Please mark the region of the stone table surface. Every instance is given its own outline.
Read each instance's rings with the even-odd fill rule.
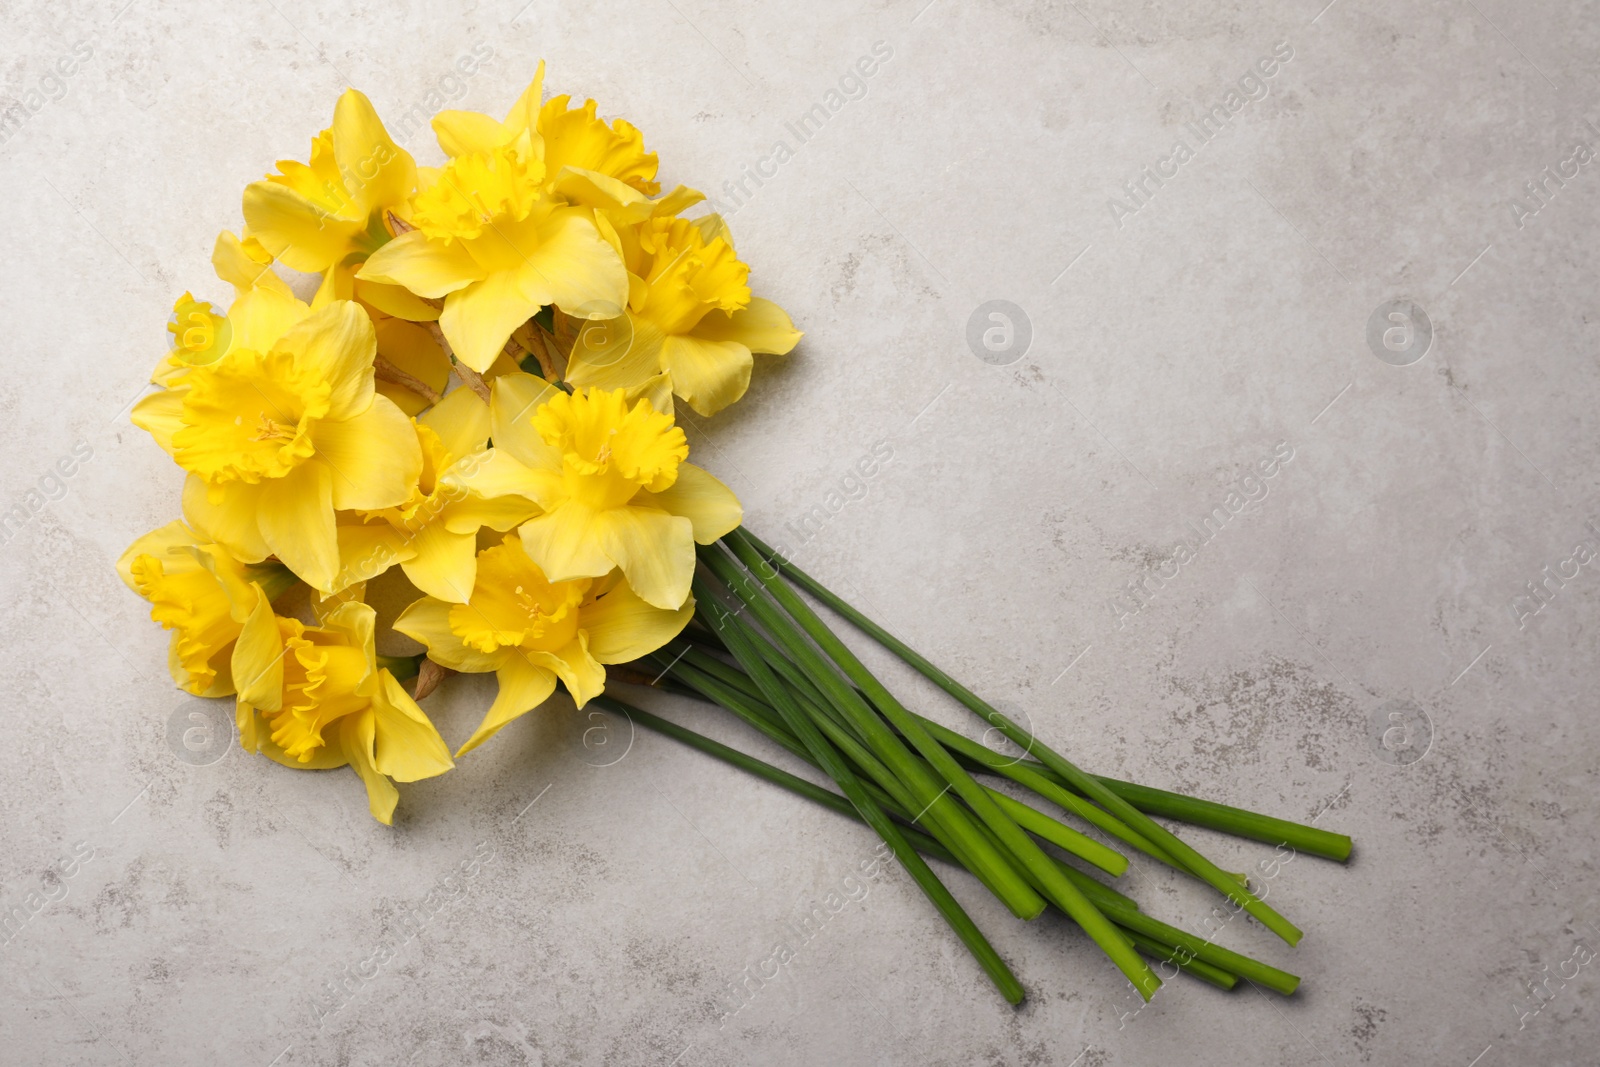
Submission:
[[[0,311],[8,370],[0,384],[0,623],[8,681],[0,794],[0,1062],[20,1064],[1216,1064],[1592,1065],[1597,1057],[1597,548],[1600,112],[1594,6],[1505,0],[982,3],[377,3],[10,0],[0,11]],[[1007,1007],[900,868],[877,864],[869,831],[625,722],[551,703],[438,779],[406,786],[394,827],[374,823],[354,774],[293,772],[232,747],[211,763],[175,741],[199,706],[166,677],[165,636],[111,570],[125,544],[179,514],[180,472],[128,419],[182,292],[227,300],[208,263],[217,230],[239,228],[239,190],[282,158],[302,158],[344,86],[362,87],[423,163],[441,159],[422,118],[446,106],[504,113],[545,57],[548,83],[642,127],[667,179],[707,190],[728,216],[758,291],[787,307],[807,336],[790,358],[761,360],[747,399],[715,420],[688,420],[695,456],[741,494],[751,526],[1091,769],[1304,820],[1356,837],[1347,866],[1198,831],[1193,839],[1257,881],[1308,933],[1292,950],[1191,882],[1141,863],[1125,878],[1150,912],[1304,975],[1295,997],[1175,980],[1143,1011],[1121,975],[1065,920],[1014,921],[963,873],[948,880],[1030,991],[1020,1010]],[[471,732],[492,683],[462,677],[425,702],[451,743]],[[865,657],[928,713],[977,737],[982,727],[872,648]],[[661,695],[667,714],[790,765],[726,715]]]

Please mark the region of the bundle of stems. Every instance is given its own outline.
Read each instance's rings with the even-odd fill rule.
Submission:
[[[1044,848],[1045,843],[1113,879],[1127,871],[1127,856],[1040,808],[1052,804],[1118,843],[1201,880],[1293,946],[1302,932],[1253,892],[1245,875],[1224,871],[1150,817],[1155,815],[1342,862],[1349,857],[1352,842],[1344,835],[1172,792],[1089,774],[984,701],[741,527],[700,552],[695,584],[696,624],[646,663],[655,685],[717,704],[833,780],[838,793],[618,700],[613,692],[599,700],[612,711],[872,827],[1011,1004],[1021,1003],[1024,988],[923,856],[965,868],[1018,918],[1031,920],[1053,905],[1087,933],[1147,1001],[1161,984],[1146,956],[1227,990],[1241,978],[1286,995],[1296,991],[1299,977],[1145,915],[1133,900]],[[1022,749],[1023,759],[999,752],[908,709],[847,647],[796,592],[802,590],[898,656]],[[1007,779],[1046,804],[1031,804],[979,782],[975,776]]]

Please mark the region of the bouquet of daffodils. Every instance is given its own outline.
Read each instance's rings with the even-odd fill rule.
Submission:
[[[753,295],[727,226],[717,214],[688,215],[705,197],[681,185],[664,194],[638,129],[563,96],[543,100],[543,68],[505,118],[448,110],[432,121],[447,164],[422,168],[392,140],[365,95],[347,90],[304,162],[288,160],[243,191],[244,231],[217,237],[212,264],[235,293],[226,313],[187,293],[175,305],[171,346],[132,416],[185,472],[181,519],[139,538],[119,560],[119,573],[171,635],[168,666],[177,685],[196,696],[234,698],[241,747],[292,769],[353,768],[377,820],[390,824],[402,784],[438,775],[562,687],[579,708],[591,701],[872,827],[1011,1003],[1023,1000],[1022,986],[923,856],[962,867],[1024,921],[1053,905],[1075,920],[1147,1000],[1162,983],[1148,962],[1230,989],[1241,977],[1287,995],[1299,978],[1156,919],[1085,868],[1116,878],[1132,849],[1205,882],[1292,945],[1301,932],[1265,902],[1267,884],[1289,852],[1347,859],[1350,839],[1327,831],[1085,772],[844,602],[745,529],[735,494],[689,459],[676,404],[710,417],[746,393],[755,354],[787,354],[802,336],[779,306]],[[811,607],[817,601],[890,650],[1020,747],[1024,757],[1008,756],[911,710],[862,664]],[[833,790],[621,702],[616,684],[654,684],[725,708],[832,781]],[[456,672],[496,674],[497,694],[476,729],[453,754],[419,702]],[[1276,846],[1257,883],[1208,861],[1151,815],[1219,829]],[[399,582],[412,600],[392,626],[427,649],[415,657],[380,656],[369,582]],[[294,273],[321,277],[308,304],[287,283]]]

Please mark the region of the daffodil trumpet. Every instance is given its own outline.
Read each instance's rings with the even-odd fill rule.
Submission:
[[[1290,994],[1299,978],[1166,925],[1060,853],[1116,879],[1135,849],[1205,882],[1292,944],[1301,934],[1265,897],[1278,868],[1299,852],[1348,859],[1346,836],[1083,771],[748,533],[738,496],[694,457],[680,415],[714,416],[745,397],[760,367],[793,351],[803,336],[739,255],[731,229],[695,189],[661,184],[659,161],[636,126],[560,94],[545,100],[543,65],[504,116],[447,110],[432,120],[444,163],[423,167],[391,137],[368,97],[347,89],[303,160],[287,159],[242,191],[242,226],[216,235],[211,260],[226,309],[197,288],[177,297],[151,383],[131,415],[182,473],[181,518],[137,538],[116,563],[119,575],[164,629],[172,683],[194,696],[231,700],[241,748],[292,770],[351,770],[346,786],[380,824],[405,826],[407,805],[439,802],[421,783],[478,760],[477,751],[563,700],[610,709],[868,825],[1010,1004],[1024,999],[1024,987],[923,854],[960,867],[1024,922],[1053,906],[1075,922],[1146,999],[1181,970],[1226,989],[1240,979]],[[834,782],[834,792],[614,699],[617,686],[642,684],[713,702]],[[834,610],[1024,750],[1011,756],[925,717],[836,636],[800,593]],[[1277,846],[1279,855],[1244,874],[1226,872],[1150,816],[1198,824]],[[494,688],[483,712],[435,721],[421,703],[476,673]]]

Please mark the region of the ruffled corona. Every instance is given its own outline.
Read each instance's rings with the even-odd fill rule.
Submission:
[[[490,429],[489,408],[469,389],[457,389],[415,421],[415,430],[423,459],[421,473],[407,501],[393,508],[340,514],[338,532],[341,566],[333,588],[338,591],[375,577],[398,562],[411,583],[426,594],[450,602],[465,602],[476,580],[478,530],[485,527],[504,532],[533,516],[539,510],[533,503],[513,497],[487,499],[461,484],[485,455]]]
[[[390,138],[366,96],[351,88],[338,99],[332,126],[313,139],[309,163],[287,160],[278,162],[278,172],[247,187],[242,200],[248,235],[292,269],[315,273],[328,271],[349,257],[365,258],[390,239],[383,214],[401,207],[415,189],[417,171],[413,158]]]
[[[579,708],[605,688],[604,664],[625,662],[653,652],[679,634],[694,613],[692,600],[668,611],[643,602],[618,576],[552,581],[527,553],[515,535],[479,554],[476,583],[466,603],[451,604],[430,596],[411,605],[396,623],[396,628],[426,645],[430,659],[460,672],[496,672],[498,695],[476,731],[457,753],[458,757],[483,743],[503,726],[543,702],[561,680]]]
[[[413,200],[409,214],[415,228],[378,250],[359,271],[358,279],[402,286],[421,297],[444,300],[438,323],[458,358],[480,373],[488,370],[515,330],[547,305],[579,308],[592,303],[615,309],[626,301],[627,281],[619,254],[601,237],[591,214],[550,195],[542,183],[546,172],[539,145],[526,130],[513,142],[467,153],[452,160]]]
[[[374,610],[366,604],[348,601],[333,608],[316,628],[274,614],[269,605],[258,604],[245,623],[233,653],[232,670],[238,689],[238,725],[242,747],[265,755],[286,766],[313,770],[351,765],[365,782],[371,815],[388,825],[399,797],[392,781],[409,782],[444,773],[453,766],[447,746],[427,717],[386,668],[378,667],[374,647]]]
[[[190,475],[183,499],[189,524],[247,563],[275,555],[315,588],[329,591],[340,568],[334,510],[388,508],[405,502],[421,470],[421,452],[409,418],[374,388],[374,333],[368,315],[353,302],[338,301],[291,324],[267,351],[235,346],[217,363],[190,371],[165,391],[145,398],[134,408],[133,421],[154,435]]]
[[[584,390],[568,395],[526,373],[496,378],[491,404],[494,447],[461,484],[486,497],[513,497],[534,503],[542,513],[519,527],[526,553],[552,581],[600,577],[619,567],[638,596],[658,608],[674,610],[686,602],[695,561],[694,543],[709,544],[738,525],[743,513],[733,493],[713,476],[687,461],[688,445],[681,429],[644,399],[629,404],[623,391]]]
[[[579,336],[566,377],[575,384],[630,389],[657,374],[667,375],[673,393],[683,398],[696,412],[709,417],[742,397],[749,385],[754,353],[787,354],[802,336],[782,309],[770,301],[750,296],[747,267],[735,254],[728,231],[719,216],[711,215],[694,220],[656,215],[637,225],[624,245],[632,280],[624,330],[631,343],[620,357],[612,350],[594,351]]]
[[[118,570],[127,585],[151,604],[151,619],[172,632],[169,648],[169,669],[176,685],[197,696],[226,696],[235,692],[229,659],[249,612],[260,599],[272,600],[296,581],[286,568],[273,564],[246,566],[231,557],[217,545],[202,543],[183,522],[173,522],[136,540],[119,559]]]

